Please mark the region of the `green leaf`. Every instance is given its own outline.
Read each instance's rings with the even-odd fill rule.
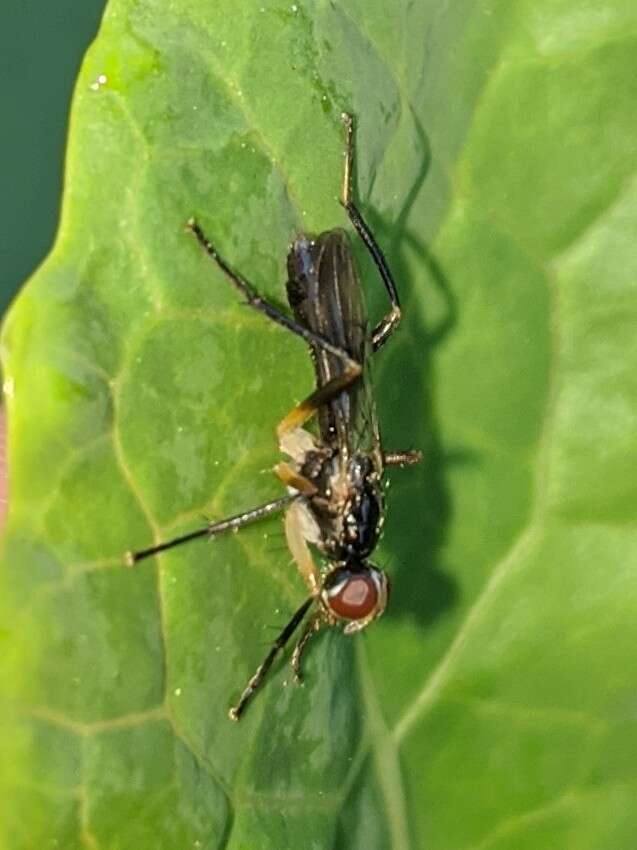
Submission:
[[[476,2],[182,2],[113,0],[80,75],[72,114],[62,221],[55,250],[18,299],[5,326],[3,354],[10,427],[11,500],[0,587],[3,701],[0,846],[5,850],[33,848],[288,848],[472,850],[611,850],[634,847],[637,738],[634,648],[637,641],[637,502],[636,253],[637,7],[628,0],[495,0]],[[358,638],[324,633],[308,653],[305,687],[295,689],[283,664],[238,726],[225,715],[271,638],[304,596],[276,518],[212,543],[199,541],[128,570],[121,553],[277,496],[275,424],[313,385],[304,345],[242,307],[225,280],[182,231],[194,213],[222,251],[267,297],[283,302],[286,246],[294,234],[347,225],[337,200],[341,166],[343,108],[358,116],[358,197],[396,271],[405,307],[404,326],[378,358],[376,384],[387,446],[423,448],[423,468],[392,473],[388,525],[379,558],[395,588],[385,618]],[[372,315],[385,309],[382,289],[358,245]]]

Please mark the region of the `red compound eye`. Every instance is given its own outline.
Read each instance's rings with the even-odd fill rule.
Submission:
[[[330,608],[338,617],[351,620],[362,620],[373,614],[379,603],[379,589],[376,581],[368,572],[352,573],[348,571],[343,579],[326,592],[326,601]]]

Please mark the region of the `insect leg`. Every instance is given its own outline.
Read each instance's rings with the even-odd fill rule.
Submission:
[[[317,494],[317,487],[307,478],[298,472],[288,463],[282,462],[274,466],[274,471],[277,476],[286,486],[291,487],[306,496],[311,496]]]
[[[312,519],[303,503],[299,501],[290,507],[286,513],[284,523],[285,532],[287,544],[299,572],[312,596],[317,597],[320,591],[321,581],[320,571],[313,558],[307,542],[308,536],[313,537],[311,525]]]
[[[276,639],[270,651],[248,682],[236,705],[229,710],[229,718],[237,722],[245,710],[247,705],[263,682],[276,658],[283,649],[305,616],[314,599],[310,596],[295,613]]]
[[[323,624],[323,619],[320,612],[316,612],[308,621],[293,651],[291,658],[291,664],[293,671],[294,678],[296,683],[301,684],[303,680],[301,668],[301,662],[303,654],[312,636],[318,632]]]
[[[243,526],[268,516],[281,510],[298,498],[298,494],[290,494],[218,522],[208,524],[204,527],[180,536],[166,542],[158,544],[136,552],[127,552],[125,556],[127,565],[131,566],[144,559],[200,537],[214,537],[220,534],[231,530],[235,530]]]
[[[245,299],[245,303],[252,308],[268,317],[272,321],[304,339],[309,344],[315,345],[340,359],[349,368],[354,362],[348,353],[343,349],[334,345],[320,335],[305,327],[272,305],[258,294],[250,283],[228,265],[208,239],[199,225],[193,218],[186,223],[186,230],[194,235],[198,242],[205,252],[216,264]]]
[[[389,452],[383,452],[383,464],[385,467],[398,466],[398,467],[415,465],[423,461],[422,452],[418,450],[403,450],[405,451]]]
[[[376,266],[389,296],[392,306],[390,311],[375,327],[372,334],[372,342],[373,350],[377,351],[389,338],[396,329],[401,319],[401,309],[396,285],[387,261],[381,249],[378,245],[369,227],[352,201],[352,184],[354,149],[354,128],[353,117],[343,112],[342,119],[346,129],[346,147],[344,157],[344,169],[341,202]]]
[[[330,401],[350,386],[362,374],[362,367],[357,362],[352,360],[350,366],[323,386],[318,388],[292,409],[277,426],[277,435],[280,440],[287,433],[301,426],[317,412],[319,408]]]

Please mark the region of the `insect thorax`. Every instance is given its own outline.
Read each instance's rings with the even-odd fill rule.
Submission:
[[[377,544],[382,528],[384,514],[380,474],[370,457],[366,455],[356,455],[348,460],[342,457],[337,449],[325,448],[307,454],[300,472],[317,486],[318,493],[308,500],[320,531],[319,549],[331,560],[343,563],[358,562],[369,556]]]

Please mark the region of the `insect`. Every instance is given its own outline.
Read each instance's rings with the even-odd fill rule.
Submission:
[[[280,449],[287,458],[273,470],[289,491],[284,496],[173,539],[127,555],[130,565],[199,537],[213,537],[283,511],[287,542],[309,594],[282,630],[229,713],[231,720],[239,720],[275,661],[303,621],[307,620],[290,658],[295,680],[302,681],[301,660],[310,638],[324,626],[338,626],[348,635],[361,631],[385,611],[390,584],[384,572],[368,560],[380,537],[384,520],[382,477],[386,467],[410,465],[421,461],[420,451],[383,452],[370,379],[370,360],[399,326],[401,311],[396,285],[386,260],[373,235],[352,200],[353,142],[353,118],[343,113],[346,136],[341,203],[376,266],[391,301],[390,310],[374,328],[368,322],[362,292],[348,236],[342,229],[328,230],[314,239],[301,235],[292,244],[287,257],[287,296],[293,316],[288,316],[259,296],[250,283],[228,265],[192,218],[186,228],[251,307],[308,343],[316,375],[316,389],[289,412],[276,428]],[[318,420],[317,435],[303,427],[315,415]],[[319,552],[323,564],[317,566],[312,549]]]

